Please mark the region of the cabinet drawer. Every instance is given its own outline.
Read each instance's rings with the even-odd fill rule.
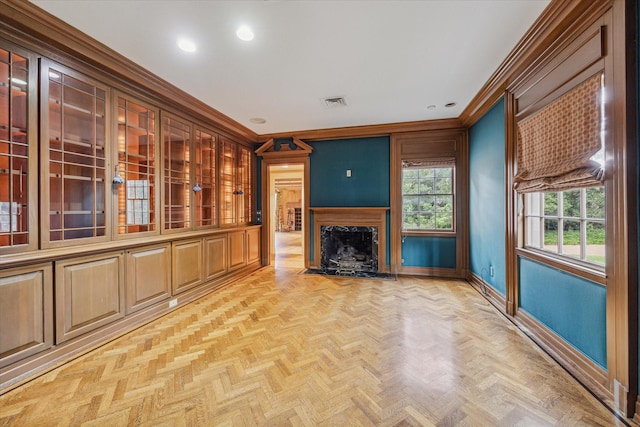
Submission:
[[[60,343],[109,323],[124,316],[124,280],[123,253],[117,253],[56,262],[56,287],[55,291],[56,301],[56,342]]]
[[[47,349],[53,344],[53,292],[52,269],[51,263],[41,265],[5,270],[0,272],[0,368],[31,355]]]

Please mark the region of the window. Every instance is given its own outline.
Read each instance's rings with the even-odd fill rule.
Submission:
[[[417,230],[422,231],[453,231],[454,217],[454,187],[453,183],[454,167],[450,166],[424,167],[410,167],[404,166],[402,176],[402,203],[403,207],[402,228],[407,231]]]
[[[535,248],[587,262],[603,266],[605,262],[605,194],[604,187],[595,187],[591,188],[575,189],[554,193],[530,193],[525,196],[525,247]]]

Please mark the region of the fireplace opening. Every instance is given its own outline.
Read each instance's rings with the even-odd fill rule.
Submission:
[[[321,236],[321,268],[325,271],[341,275],[355,275],[359,273],[378,272],[378,228],[362,226],[320,226]]]

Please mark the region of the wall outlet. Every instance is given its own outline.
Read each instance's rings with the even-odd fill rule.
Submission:
[[[178,303],[178,299],[174,299],[169,301],[169,308],[171,308],[176,307]]]
[[[403,259],[401,259],[401,263],[404,263],[406,261]]]
[[[495,274],[494,267],[492,266],[490,266],[490,276],[493,277],[494,277],[494,272]]]
[[[346,177],[351,177],[352,172],[349,168],[349,170],[346,170]]]

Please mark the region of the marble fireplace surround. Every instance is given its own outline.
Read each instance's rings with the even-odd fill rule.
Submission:
[[[377,227],[378,233],[378,251],[377,255],[378,263],[378,272],[388,272],[388,261],[386,257],[386,239],[387,235],[386,226],[386,213],[390,210],[386,207],[360,207],[348,208],[326,207],[314,207],[310,209],[313,214],[313,223],[314,261],[309,265],[313,268],[321,268],[321,227],[326,226],[352,226]]]

